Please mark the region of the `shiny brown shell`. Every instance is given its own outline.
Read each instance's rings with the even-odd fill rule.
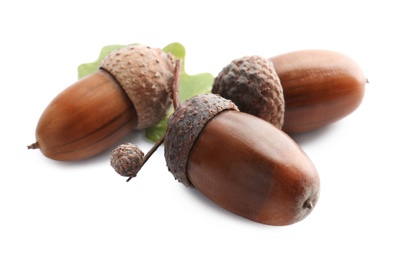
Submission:
[[[285,133],[266,121],[255,116],[238,111],[232,102],[214,94],[197,95],[181,105],[171,117],[168,124],[168,131],[165,137],[165,157],[169,171],[183,184],[197,189],[208,198],[221,207],[242,217],[261,223],[271,225],[288,225],[300,221],[310,214],[318,201],[320,183],[318,174],[314,165],[298,144]]]
[[[320,192],[320,179],[314,164],[301,148],[289,136],[266,121],[246,113],[228,110],[219,114],[208,122],[195,142],[189,156],[187,167],[187,176],[192,185],[216,204],[227,210],[245,218],[261,223],[271,225],[289,225],[305,219],[313,210],[318,200]]]
[[[107,72],[100,70],[84,78],[67,88],[52,100],[42,114],[38,122],[36,130],[36,147],[28,147],[31,148],[39,148],[46,157],[57,160],[67,161],[84,159],[100,153],[117,142],[132,130],[137,125],[137,115],[132,103],[124,91],[112,76]],[[109,102],[105,99],[110,98]]]
[[[39,148],[44,155],[51,159],[68,161],[85,159],[100,153],[106,150],[134,129],[142,129],[152,126],[164,118],[172,101],[172,90],[178,64],[171,54],[164,53],[162,50],[140,45],[123,47],[114,51],[105,57],[99,70],[78,81],[66,89],[52,100],[39,119],[36,130],[36,142],[27,147],[32,149]]]
[[[365,91],[366,79],[363,72],[358,64],[354,60],[347,56],[338,52],[326,50],[303,50],[283,54],[270,59],[273,63],[282,85],[285,101],[285,121],[282,129],[286,132],[291,133],[298,133],[313,130],[333,123],[345,117],[357,109],[361,103],[363,99]]]

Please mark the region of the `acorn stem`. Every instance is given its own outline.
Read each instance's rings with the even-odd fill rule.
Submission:
[[[177,109],[180,104],[179,90],[181,71],[182,73],[182,61],[179,59],[177,59],[176,62],[174,74],[174,79],[172,89],[173,97],[173,105],[175,110]],[[154,153],[164,141],[167,133],[165,133],[153,146],[147,153],[145,156],[144,156],[138,171],[133,175],[129,177],[126,181],[129,182],[132,178],[136,176],[137,172],[141,169],[148,160]]]
[[[180,78],[182,70],[182,63],[181,59],[177,59],[176,62],[174,76],[174,80],[172,89],[173,93],[173,103],[174,109],[178,109],[177,108],[180,104],[180,96],[179,92],[180,84]]]
[[[129,182],[132,178],[136,176],[137,172],[142,168],[148,160],[159,147],[164,141],[166,134],[163,134],[165,135],[161,137],[147,153],[143,158],[143,159],[140,166],[138,170],[135,174],[129,177],[126,181]]]

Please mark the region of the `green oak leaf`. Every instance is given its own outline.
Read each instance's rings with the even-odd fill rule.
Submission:
[[[166,46],[162,50],[173,55],[177,58],[182,60],[182,69],[180,81],[180,101],[181,103],[190,98],[198,94],[210,92],[214,78],[212,74],[208,73],[202,73],[194,75],[190,75],[185,72],[185,56],[186,52],[184,46],[179,43],[175,42]],[[126,45],[109,45],[104,47],[103,47],[97,60],[91,63],[85,63],[78,66],[78,75],[79,79],[92,73],[98,70],[101,60],[112,51]],[[153,127],[146,129],[146,138],[153,142],[158,141],[165,133],[169,116],[173,113],[173,109],[170,109],[164,119]]]

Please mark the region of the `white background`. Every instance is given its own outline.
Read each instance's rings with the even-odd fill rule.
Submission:
[[[403,104],[404,17],[398,1],[254,1],[127,1],[36,1],[5,1],[0,4],[1,153],[0,192],[0,259],[237,259],[370,259],[404,259],[403,244],[404,225],[403,152]],[[77,80],[77,65],[95,60],[103,46],[111,44],[127,44],[137,42],[161,48],[173,42],[181,42],[187,50],[185,69],[190,74],[209,72],[215,75],[230,61],[241,56],[256,54],[268,57],[291,51],[305,49],[326,49],[338,51],[350,56],[359,63],[369,81],[363,103],[355,112],[339,122],[320,130],[294,137],[317,166],[321,179],[322,191],[319,202],[310,216],[298,223],[284,227],[274,227],[255,223],[231,214],[214,205],[197,191],[178,184],[166,169],[162,146],[134,180],[128,183],[109,166],[109,151],[83,162],[63,163],[47,159],[38,151],[27,150],[26,146],[34,141],[37,121],[48,103],[62,90]],[[134,132],[124,139],[137,143],[146,151],[151,147],[140,132]]]

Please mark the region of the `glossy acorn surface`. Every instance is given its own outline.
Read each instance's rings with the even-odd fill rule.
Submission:
[[[45,109],[38,122],[36,132],[36,139],[43,154],[52,159],[65,161],[86,158],[92,156],[101,152],[121,139],[135,127],[137,120],[137,115],[132,103],[129,98],[120,86],[112,77],[109,73],[102,70],[99,71],[84,78],[69,87],[59,94]],[[110,100],[105,99],[106,95]],[[94,114],[99,115],[103,116],[94,116]]]
[[[213,94],[208,94],[195,97],[181,105],[170,118],[165,145],[165,155],[168,167],[176,179],[188,186],[194,187],[211,200],[223,208],[238,215],[260,223],[272,225],[288,225],[304,219],[314,208],[319,197],[320,181],[317,171],[313,163],[300,147],[285,133],[264,120],[246,113],[240,112],[224,103],[224,99]]]
[[[315,167],[303,151],[285,134],[268,123],[252,116],[239,112],[227,111],[220,114],[209,122],[194,145],[188,161],[188,177],[191,183],[206,196],[222,207],[236,214],[261,223],[273,225],[286,225],[294,223],[303,219],[311,212],[317,201],[319,194],[319,178]]]
[[[99,69],[95,72],[81,79],[63,91],[52,100],[39,119],[36,130],[36,142],[27,147],[32,149],[39,148],[46,157],[56,160],[69,161],[85,159],[100,153],[104,151],[116,143],[133,129],[145,129],[154,125],[163,119],[172,103],[172,90],[174,82],[174,74],[179,71],[177,67],[178,61],[170,54],[159,49],[141,45],[129,45],[111,52],[101,61]]]
[[[288,133],[298,133],[313,130],[331,124],[345,117],[357,109],[361,103],[363,99],[365,91],[366,79],[360,67],[354,60],[347,56],[337,52],[325,50],[305,50],[287,53],[270,58],[280,79],[283,90],[285,102],[285,116],[283,130]]]

